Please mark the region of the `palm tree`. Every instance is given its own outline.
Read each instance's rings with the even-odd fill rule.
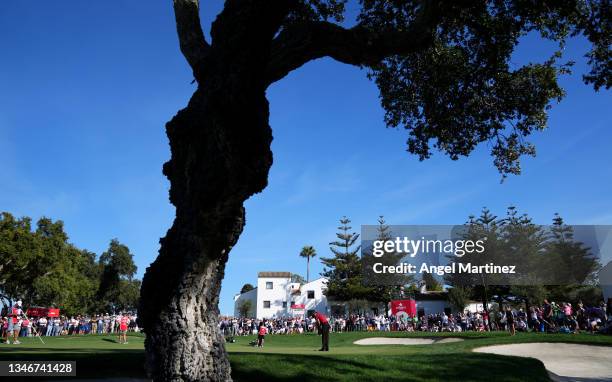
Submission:
[[[304,246],[301,251],[300,253],[300,257],[303,257],[307,259],[307,280],[306,278],[307,284],[309,281],[309,262],[311,257],[315,257],[316,255],[316,250],[311,246]]]

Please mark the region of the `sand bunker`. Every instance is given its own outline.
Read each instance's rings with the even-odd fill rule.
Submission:
[[[361,345],[429,345],[437,343],[449,343],[454,342],[463,341],[463,339],[457,338],[443,338],[439,339],[427,338],[404,338],[382,337],[375,337],[371,338],[367,338],[358,340],[354,342],[354,344]]]
[[[528,357],[535,358],[543,362],[554,381],[574,381],[578,379],[588,381],[612,381],[612,347],[562,343],[526,343],[522,344],[499,345],[483,347],[474,349],[475,352],[490,353],[502,355]]]
[[[435,343],[437,344],[444,343],[450,343],[463,341],[463,339],[459,338],[442,338],[444,339],[435,340],[434,344]]]

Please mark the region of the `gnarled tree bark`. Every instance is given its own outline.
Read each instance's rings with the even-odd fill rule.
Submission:
[[[161,242],[160,254],[147,270],[142,284],[139,317],[146,336],[147,369],[151,377],[158,381],[231,381],[229,363],[222,338],[218,330],[218,302],[220,288],[229,251],[236,242],[245,224],[244,201],[265,187],[272,158],[270,148],[272,136],[268,120],[268,103],[265,97],[266,86],[263,75],[268,61],[269,44],[284,15],[285,9],[276,1],[227,1],[225,9],[213,25],[214,45],[209,45],[204,41],[199,24],[197,1],[175,0],[175,9],[181,49],[192,66],[199,85],[186,108],[181,111],[165,126],[171,147],[171,158],[164,166],[164,173],[171,182],[170,199],[176,208],[175,221]]]

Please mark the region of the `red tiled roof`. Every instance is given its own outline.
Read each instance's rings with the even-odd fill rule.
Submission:
[[[258,272],[258,277],[278,278],[289,278],[291,277],[291,273],[289,272]]]

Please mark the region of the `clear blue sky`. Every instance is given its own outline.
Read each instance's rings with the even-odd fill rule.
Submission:
[[[545,225],[557,211],[571,224],[612,224],[612,112],[612,98],[609,92],[596,93],[581,82],[580,75],[584,70],[584,40],[570,42],[567,56],[577,61],[574,75],[561,80],[569,95],[550,112],[549,130],[533,137],[539,156],[524,161],[524,173],[501,184],[485,145],[469,158],[453,162],[440,154],[423,163],[405,152],[405,131],[385,129],[374,83],[367,80],[363,71],[325,59],[306,65],[269,89],[274,160],[268,189],[247,202],[247,226],[229,260],[221,298],[221,312],[232,313],[232,297],[245,282],[255,282],[257,271],[288,271],[305,274],[305,261],[297,257],[304,244],[314,245],[320,256],[329,256],[328,242],[333,240],[339,216],[351,216],[356,232],[361,224],[373,224],[382,213],[390,224],[458,224],[485,206],[502,215],[508,205],[515,205]],[[167,198],[168,183],[160,169],[170,155],[163,125],[186,103],[194,89],[190,71],[179,51],[170,1],[1,1],[0,10],[0,210],[37,218],[44,215],[63,220],[72,243],[100,254],[116,236],[134,252],[139,277],[158,252],[158,240],[170,226],[174,212]],[[537,55],[549,47],[529,38],[516,55],[517,64]],[[203,0],[203,23],[206,30],[223,3]],[[311,265],[311,274],[318,274],[322,268],[316,259]]]

